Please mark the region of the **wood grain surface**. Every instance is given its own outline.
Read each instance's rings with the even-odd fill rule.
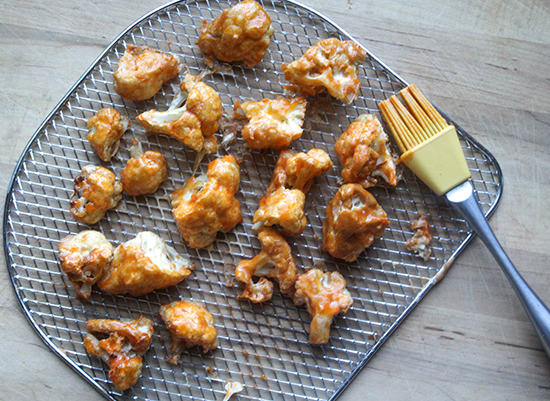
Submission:
[[[550,2],[543,0],[460,0],[413,0],[359,1],[307,0],[303,2],[331,18],[409,82],[415,82],[429,98],[495,155],[504,173],[504,195],[490,223],[517,268],[543,300],[550,305]],[[550,363],[506,278],[479,240],[475,239],[459,258],[443,281],[437,285],[410,315],[344,393],[340,400],[550,400]],[[94,0],[83,2],[73,0],[29,1],[3,0],[0,4],[0,173],[0,191],[3,200],[15,165],[32,134],[79,77],[116,35],[143,14],[163,4],[163,0],[112,1]],[[0,269],[0,400],[101,400],[101,396],[50,351],[33,331],[17,302],[2,257]]]

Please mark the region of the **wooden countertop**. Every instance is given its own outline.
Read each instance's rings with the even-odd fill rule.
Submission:
[[[303,2],[330,17],[408,81],[416,83],[443,110],[494,154],[503,170],[505,188],[501,203],[489,222],[518,269],[544,301],[550,305],[550,233],[550,3],[543,0],[506,1],[490,0],[359,1],[307,0]],[[510,285],[482,243],[475,238],[445,277],[424,299],[362,371],[340,399],[429,400],[550,400],[550,362]],[[110,41],[137,18],[163,4],[164,0],[110,2],[103,0],[81,2],[73,0],[29,1],[4,0],[0,5],[0,122],[0,163],[2,200],[19,156],[40,123]],[[51,352],[36,335],[18,305],[2,257],[0,271],[0,400],[99,400],[103,398]]]

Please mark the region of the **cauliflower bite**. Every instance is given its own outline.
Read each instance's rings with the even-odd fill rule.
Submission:
[[[250,68],[259,63],[264,56],[274,30],[271,25],[271,19],[264,9],[253,0],[245,0],[226,10],[218,17],[209,23],[203,22],[201,29],[201,35],[196,43],[204,54],[214,54],[218,60],[226,62],[244,61]]]
[[[218,231],[227,232],[233,228],[242,221],[240,202],[234,198],[240,183],[240,168],[234,156],[229,155],[209,162],[207,174],[189,179],[183,187],[174,191],[171,198],[173,211],[176,220],[182,237],[187,241],[192,248],[205,248],[214,242]]]
[[[173,56],[145,47],[138,47],[134,45],[128,45],[123,56],[119,60],[118,67],[114,74],[114,88],[117,93],[125,99],[137,101],[145,100],[154,96],[161,88],[166,83],[175,77],[180,72],[180,66],[178,60]]]
[[[190,148],[198,152],[203,150],[207,153],[213,153],[217,151],[217,140],[213,134],[218,130],[218,121],[222,114],[222,104],[218,93],[212,88],[201,81],[202,77],[196,77],[188,73],[180,85],[181,93],[177,95],[173,101],[169,110],[163,112],[159,112],[153,109],[139,115],[136,120],[150,133],[168,135],[183,143]]]
[[[283,149],[280,154],[275,167],[272,178],[265,195],[260,198],[258,208],[253,219],[255,231],[264,226],[280,225],[282,235],[299,235],[303,230],[307,223],[304,211],[305,199],[305,193],[309,190],[314,178],[326,172],[332,165],[330,158],[323,150],[312,149],[306,153],[300,153],[287,149]]]
[[[96,282],[102,278],[105,269],[113,254],[113,247],[101,232],[90,230],[85,230],[76,235],[69,235],[63,238],[59,245],[59,252],[58,257],[62,271],[68,276],[68,278],[76,290],[77,298],[88,300],[91,294],[92,287]]]
[[[82,170],[80,175],[75,180],[74,191],[70,199],[70,211],[76,220],[89,224],[95,224],[106,214],[107,210],[115,207],[122,198],[122,186],[111,171],[101,166],[91,165],[86,165]]]
[[[286,189],[280,186],[278,189],[261,197],[259,202],[259,206],[253,218],[253,230],[257,231],[264,226],[269,226],[278,225],[283,235],[288,236],[299,235],[304,229],[307,223],[304,210],[305,200],[305,195],[302,191],[295,189]]]
[[[175,285],[184,280],[194,268],[194,263],[180,255],[161,238],[154,233],[145,231],[138,234],[135,238],[120,245],[114,251],[112,262],[105,272],[104,277],[97,283],[100,290],[110,294],[129,294],[136,297],[145,295],[155,290]]]
[[[301,137],[303,131],[302,126],[305,115],[307,100],[303,97],[289,98],[291,99],[283,98],[273,100],[265,99],[259,101],[251,101],[240,104],[238,101],[234,106],[236,115],[242,111],[249,121],[244,127],[241,133],[242,137],[251,148],[256,149],[266,149],[268,148],[279,149],[289,146],[291,142]]]
[[[271,299],[273,292],[273,285],[265,277],[274,279],[278,282],[281,292],[288,295],[293,289],[294,283],[296,279],[297,271],[294,259],[291,253],[291,249],[284,237],[280,235],[278,231],[272,228],[262,228],[259,232],[258,237],[262,245],[262,251],[256,256],[250,260],[243,260],[237,266],[235,274],[237,279],[246,285],[243,293],[237,299],[248,299],[255,303],[263,302]],[[253,282],[253,276],[261,277],[258,283]]]
[[[323,228],[323,246],[333,256],[349,262],[355,261],[361,252],[382,236],[389,223],[385,212],[379,205],[373,196],[358,184],[347,184],[342,186],[327,207],[327,216]]]
[[[363,61],[367,52],[359,45],[351,41],[343,41],[333,38],[318,41],[315,45],[308,49],[302,57],[288,65],[283,64],[282,69],[286,80],[292,84],[290,88],[309,95],[314,95],[327,89],[330,95],[348,104],[357,99],[360,88],[360,81],[357,76],[357,68]]]
[[[87,138],[94,152],[99,156],[101,160],[107,162],[118,152],[120,144],[120,139],[126,130],[130,127],[131,123],[129,119],[123,116],[117,111],[112,108],[105,108],[98,111],[98,113],[88,120],[87,126],[88,130],[88,134]]]
[[[298,276],[295,285],[294,301],[296,305],[305,305],[312,318],[310,326],[310,338],[309,342],[312,344],[324,344],[328,342],[330,335],[330,327],[333,317],[341,312],[347,312],[353,301],[349,292],[346,288],[346,281],[339,272],[329,272],[325,273],[318,269],[312,269],[306,273]]]
[[[137,382],[142,373],[142,358],[149,348],[152,342],[153,328],[153,322],[141,315],[137,320],[123,321],[100,319],[87,321],[87,327],[88,333],[84,340],[84,346],[89,354],[101,359],[109,365],[109,378],[119,391],[127,390]]]
[[[421,214],[418,219],[411,223],[411,227],[414,232],[413,236],[404,244],[410,250],[416,253],[420,256],[425,260],[428,260],[431,254],[431,243],[434,237],[431,235],[430,228],[426,215]]]
[[[335,150],[338,156],[340,162],[343,167],[342,176],[346,183],[356,183],[361,184],[365,189],[378,183],[378,178],[382,178],[383,181],[393,186],[397,185],[396,163],[390,152],[388,138],[376,116],[368,114],[363,114],[358,117],[339,138],[335,145]]]
[[[332,162],[328,154],[324,150],[313,148],[306,153],[302,152],[298,152],[288,149],[282,149],[277,161],[267,193],[273,192],[280,187],[299,190],[306,194],[309,190],[315,177],[325,174],[332,166]]]
[[[152,194],[156,192],[163,181],[168,180],[168,165],[163,155],[158,152],[151,151],[143,152],[141,145],[135,138],[130,149],[131,158],[121,173],[121,183],[125,192],[133,196],[138,196],[144,194]]]
[[[177,301],[169,304],[161,305],[160,310],[160,315],[170,332],[172,357],[168,360],[174,364],[178,364],[181,353],[185,350],[194,346],[198,346],[202,347],[204,353],[217,348],[217,331],[214,326],[214,318],[203,306],[189,301]]]

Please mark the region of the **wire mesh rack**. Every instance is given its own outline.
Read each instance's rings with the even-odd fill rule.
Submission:
[[[211,248],[195,250],[183,244],[170,208],[170,193],[191,178],[195,154],[175,140],[162,136],[147,136],[137,122],[123,137],[118,158],[103,164],[87,144],[87,120],[101,108],[112,107],[134,120],[137,115],[149,109],[167,109],[178,83],[166,84],[154,98],[141,102],[125,101],[113,91],[113,74],[127,44],[144,45],[178,56],[195,76],[205,68],[203,56],[195,45],[203,19],[210,21],[235,3],[222,0],[193,0],[171,3],[148,14],[124,31],[87,71],[36,132],[17,165],[7,197],[4,220],[6,259],[12,282],[27,318],[49,347],[108,399],[163,400],[220,400],[225,394],[224,383],[230,378],[244,384],[245,390],[239,397],[252,400],[311,400],[336,398],[431,287],[438,281],[473,236],[465,221],[407,170],[397,188],[376,187],[371,191],[388,215],[391,224],[382,237],[353,263],[343,263],[322,250],[322,227],[327,205],[339,187],[340,168],[337,162],[327,175],[319,178],[308,194],[306,204],[307,227],[303,234],[289,240],[299,271],[320,265],[343,274],[355,303],[346,314],[334,318],[329,344],[314,347],[308,343],[309,313],[276,291],[272,300],[258,305],[236,300],[241,288],[229,285],[232,266],[258,253],[261,245],[250,228],[259,197],[264,194],[279,153],[273,151],[245,153],[241,167],[241,186],[237,197],[241,202],[244,222],[226,234],[220,234]],[[154,195],[135,197],[125,195],[121,203],[92,228],[103,232],[115,246],[146,230],[155,232],[180,253],[191,257],[197,268],[183,283],[139,298],[109,295],[95,290],[89,301],[80,302],[60,269],[56,254],[61,238],[91,227],[74,220],[68,209],[75,178],[86,164],[102,164],[119,175],[129,158],[128,148],[135,137],[147,148],[164,154],[169,164],[169,178]],[[275,33],[264,60],[252,69],[235,63],[231,72],[208,75],[204,81],[219,92],[226,113],[230,115],[235,101],[268,98],[283,94],[285,81],[280,67],[300,56],[318,40],[330,37],[354,40],[328,19],[297,3],[265,0],[262,4],[271,17]],[[370,53],[358,71],[362,86],[359,98],[349,106],[324,96],[310,100],[304,135],[291,145],[295,150],[324,149],[335,162],[334,141],[360,113],[377,113],[377,103],[400,91],[407,83]],[[88,319],[136,318],[141,314],[156,321],[152,347],[145,356],[142,377],[133,388],[121,393],[109,382],[107,365],[86,353],[83,343]],[[184,298],[201,301],[215,317],[220,348],[204,355],[198,348],[185,352],[178,367],[169,363],[169,334],[157,319],[160,305]],[[502,191],[502,175],[495,158],[459,127],[460,138],[480,203],[488,216],[494,210]],[[403,244],[412,234],[411,223],[421,212],[430,216],[434,236],[432,257],[427,261],[410,253]],[[208,162],[217,155],[209,155],[198,170],[204,174]]]

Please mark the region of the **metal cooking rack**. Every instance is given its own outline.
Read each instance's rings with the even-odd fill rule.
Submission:
[[[306,310],[275,291],[272,301],[257,305],[235,299],[241,288],[231,285],[231,269],[241,260],[259,253],[260,244],[250,228],[259,197],[265,193],[278,153],[273,151],[244,153],[239,197],[245,222],[226,234],[219,234],[212,248],[196,250],[184,246],[171,212],[169,195],[192,175],[195,154],[171,138],[146,134],[134,118],[150,108],[166,109],[173,96],[176,82],[165,85],[153,99],[136,103],[122,99],[112,90],[113,74],[127,44],[145,45],[179,56],[195,76],[205,68],[203,56],[195,45],[202,20],[210,21],[237,1],[192,0],[171,3],[150,13],[123,32],[94,63],[39,128],[18,163],[7,196],[4,219],[6,259],[12,282],[25,314],[41,338],[60,357],[108,399],[161,400],[222,400],[225,381],[230,377],[246,386],[239,398],[254,400],[302,400],[335,399],[425,294],[439,280],[473,236],[465,221],[407,170],[397,189],[378,187],[371,191],[387,213],[391,225],[377,242],[351,264],[340,262],[321,250],[322,227],[326,206],[339,188],[340,168],[334,150],[335,140],[360,113],[378,113],[377,103],[391,96],[408,84],[370,53],[359,70],[362,87],[359,99],[349,106],[324,96],[311,99],[303,137],[291,145],[296,151],[318,147],[328,152],[336,164],[326,176],[319,177],[307,196],[306,207],[308,226],[302,235],[289,240],[300,271],[317,265],[342,272],[355,303],[347,313],[334,319],[329,344],[311,347],[308,342],[310,316]],[[107,295],[95,289],[89,302],[80,302],[57,263],[57,250],[61,237],[91,228],[74,220],[68,210],[74,180],[86,163],[102,164],[119,176],[130,156],[128,150],[133,137],[142,141],[144,148],[161,152],[168,159],[170,178],[155,195],[135,197],[125,195],[120,204],[92,228],[101,231],[115,246],[146,230],[155,231],[180,253],[191,257],[198,268],[181,284],[140,298]],[[213,74],[204,79],[220,93],[226,114],[230,114],[235,100],[272,98],[283,93],[282,64],[295,60],[320,39],[335,37],[345,40],[354,40],[325,17],[295,2],[261,1],[271,18],[275,33],[263,62],[253,68],[233,64],[231,74]],[[156,321],[153,345],[145,356],[142,377],[132,389],[120,394],[108,380],[108,367],[97,358],[88,356],[83,345],[87,320],[101,318],[135,318],[142,314]],[[157,319],[159,306],[183,298],[202,301],[215,318],[220,348],[206,354],[195,348],[184,353],[179,367],[168,363],[169,345],[168,331]],[[131,130],[124,135],[118,159],[103,164],[87,144],[86,121],[103,107],[113,107],[133,120]],[[502,174],[494,157],[459,127],[458,129],[476,191],[487,216],[493,212],[502,191]],[[426,262],[408,251],[403,244],[412,234],[410,223],[421,213],[430,214],[434,236],[432,257]],[[243,154],[242,138],[228,151]],[[212,154],[203,161],[198,173],[204,173]]]

